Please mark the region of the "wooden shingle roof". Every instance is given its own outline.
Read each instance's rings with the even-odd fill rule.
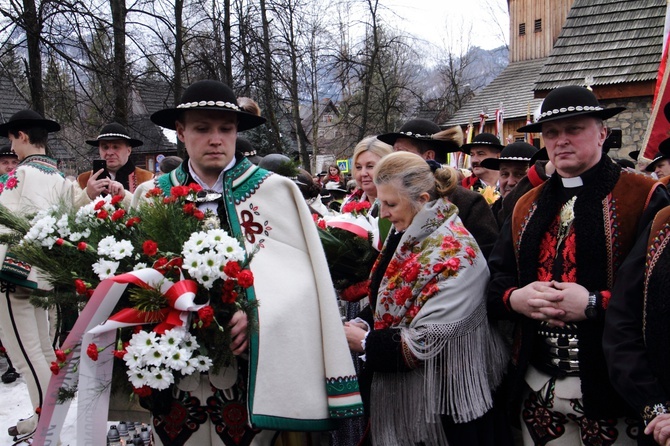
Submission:
[[[534,99],[533,87],[539,73],[546,59],[535,59],[510,63],[491,83],[481,90],[478,94],[455,113],[453,117],[446,122],[444,126],[465,125],[472,121],[474,125],[479,122],[480,113],[485,110],[490,117],[487,122],[495,121],[495,111],[502,103],[504,111],[504,119],[526,118],[529,107],[531,115],[543,99]]]
[[[663,35],[666,7],[666,0],[649,0],[641,1],[619,0],[575,0],[561,32],[537,80],[534,90],[548,90],[567,85],[584,85],[586,76],[593,76],[593,86],[618,84],[631,82],[652,81],[656,79],[663,45]]]

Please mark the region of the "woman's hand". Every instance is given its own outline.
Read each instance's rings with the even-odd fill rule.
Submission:
[[[231,340],[230,349],[234,355],[240,355],[246,350],[248,346],[247,331],[248,321],[246,313],[240,309],[234,314],[229,323],[231,330]]]
[[[346,322],[344,326],[345,333],[348,344],[351,351],[359,353],[364,353],[364,350],[362,346],[362,341],[365,339],[367,332],[365,324],[359,323]]]

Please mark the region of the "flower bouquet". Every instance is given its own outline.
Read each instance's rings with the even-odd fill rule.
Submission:
[[[49,298],[56,302],[75,302],[81,310],[102,282],[129,276],[125,283],[132,283],[123,293],[106,323],[118,328],[117,342],[104,346],[89,345],[87,352],[91,359],[104,349],[113,348],[114,358],[126,367],[115,367],[115,383],[131,384],[134,392],[144,398],[166,389],[188,375],[210,370],[214,373],[231,363],[234,357],[229,348],[231,338],[228,323],[236,311],[245,311],[249,320],[249,330],[255,330],[256,324],[253,318],[256,301],[247,297],[247,291],[253,284],[253,274],[248,268],[254,253],[246,253],[242,240],[233,237],[219,227],[218,217],[197,209],[196,203],[199,185],[173,187],[170,196],[165,197],[160,189],[152,189],[147,195],[147,201],[135,210],[124,210],[121,196],[100,197],[75,212],[62,204],[39,212],[30,222],[0,207],[0,224],[11,230],[2,236],[2,242],[11,243],[11,253],[38,269],[53,288]],[[80,360],[69,350],[57,354],[58,360],[51,366],[54,374]],[[73,388],[63,389],[63,396],[73,395]]]
[[[315,218],[319,234],[326,256],[333,284],[341,299],[348,301],[356,301],[367,295],[368,277],[373,264],[379,252],[375,249],[377,236],[375,235],[376,220],[367,215],[371,204],[366,201],[346,203],[342,208],[342,214],[334,217]]]

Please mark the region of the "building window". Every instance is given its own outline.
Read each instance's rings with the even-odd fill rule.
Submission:
[[[519,35],[524,35],[526,34],[526,30],[525,23],[521,23],[520,25],[519,23]]]
[[[542,19],[536,19],[534,23],[534,32],[541,32],[542,30]]]

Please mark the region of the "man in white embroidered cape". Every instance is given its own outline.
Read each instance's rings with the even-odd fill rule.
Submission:
[[[180,390],[188,390],[190,397],[198,398],[195,406],[182,406],[186,415],[175,421],[174,413],[154,419],[155,438],[170,444],[268,444],[274,430],[303,431],[326,430],[333,428],[332,419],[362,414],[357,382],[345,339],[326,262],[316,229],[304,200],[293,182],[254,166],[240,154],[234,154],[237,132],[261,125],[266,120],[240,110],[232,90],[218,81],[199,81],[186,90],[178,107],[157,112],[150,117],[154,123],[175,130],[188,151],[188,158],[173,172],[139,186],[133,199],[134,206],[141,202],[149,189],[159,187],[167,194],[173,185],[199,183],[205,190],[199,209],[210,210],[219,216],[222,228],[245,238],[247,251],[260,247],[250,266],[255,278],[253,291],[258,301],[258,332],[247,338],[247,321],[244,312],[238,312],[231,321],[233,342],[231,348],[238,357],[241,373],[235,369],[216,376],[196,376],[200,384],[189,379],[180,382]],[[189,418],[205,406],[209,417],[206,421]],[[230,407],[235,407],[237,418],[229,416]],[[212,394],[210,384],[223,391]],[[195,429],[188,426],[194,420]],[[174,400],[173,405],[183,402]]]

